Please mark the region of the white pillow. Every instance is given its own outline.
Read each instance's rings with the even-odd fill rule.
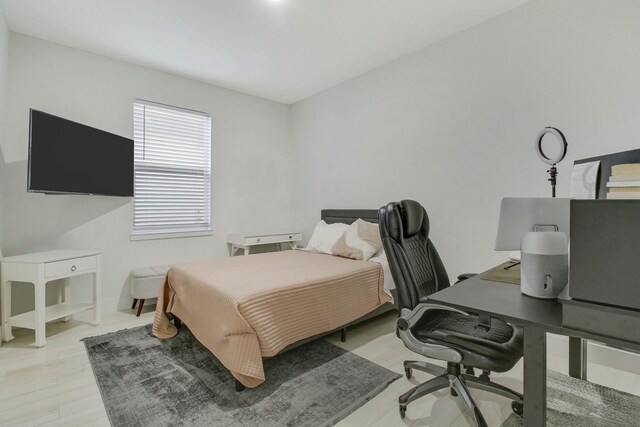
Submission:
[[[338,239],[348,230],[349,226],[348,224],[340,223],[328,224],[322,219],[316,226],[308,244],[305,249],[310,251],[328,254],[332,254],[331,249]]]
[[[380,251],[367,261],[379,263],[382,266],[384,275],[384,288],[389,294],[391,290],[395,289],[395,284],[392,277],[389,266],[388,260],[385,252],[383,248]]]
[[[379,252],[382,246],[378,225],[358,219],[347,230],[332,247],[332,253],[335,255],[360,260],[366,261]]]

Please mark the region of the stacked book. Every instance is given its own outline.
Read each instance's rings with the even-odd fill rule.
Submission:
[[[612,166],[612,170],[611,175],[607,184],[608,190],[607,199],[640,199],[640,163],[636,163],[632,164],[621,164]]]

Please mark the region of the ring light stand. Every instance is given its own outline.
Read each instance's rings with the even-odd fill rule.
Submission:
[[[552,127],[546,127],[541,130],[536,139],[536,143],[535,145],[538,156],[541,160],[551,166],[547,172],[550,174],[550,178],[547,180],[551,182],[552,192],[552,197],[556,198],[556,183],[557,173],[556,164],[563,160],[566,154],[568,144],[563,134],[559,129]],[[554,135],[560,144],[560,151],[556,157],[551,158],[544,153],[542,147],[542,142],[543,138],[546,134],[550,134]]]

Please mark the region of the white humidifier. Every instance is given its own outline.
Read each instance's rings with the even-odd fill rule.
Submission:
[[[526,233],[522,239],[521,252],[521,293],[537,298],[552,299],[557,298],[568,282],[568,241],[565,233],[556,231],[536,231]]]

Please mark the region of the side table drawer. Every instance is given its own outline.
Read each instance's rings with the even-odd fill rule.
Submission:
[[[301,240],[301,233],[292,233],[288,234],[277,234],[273,235],[253,236],[249,236],[244,239],[245,246],[246,245],[264,244],[271,243],[286,242],[290,241],[292,242]]]
[[[91,256],[85,257],[48,263],[45,264],[45,278],[58,277],[56,276],[67,275],[70,273],[80,273],[84,271],[89,271],[95,269],[97,265],[96,258],[95,256]]]

